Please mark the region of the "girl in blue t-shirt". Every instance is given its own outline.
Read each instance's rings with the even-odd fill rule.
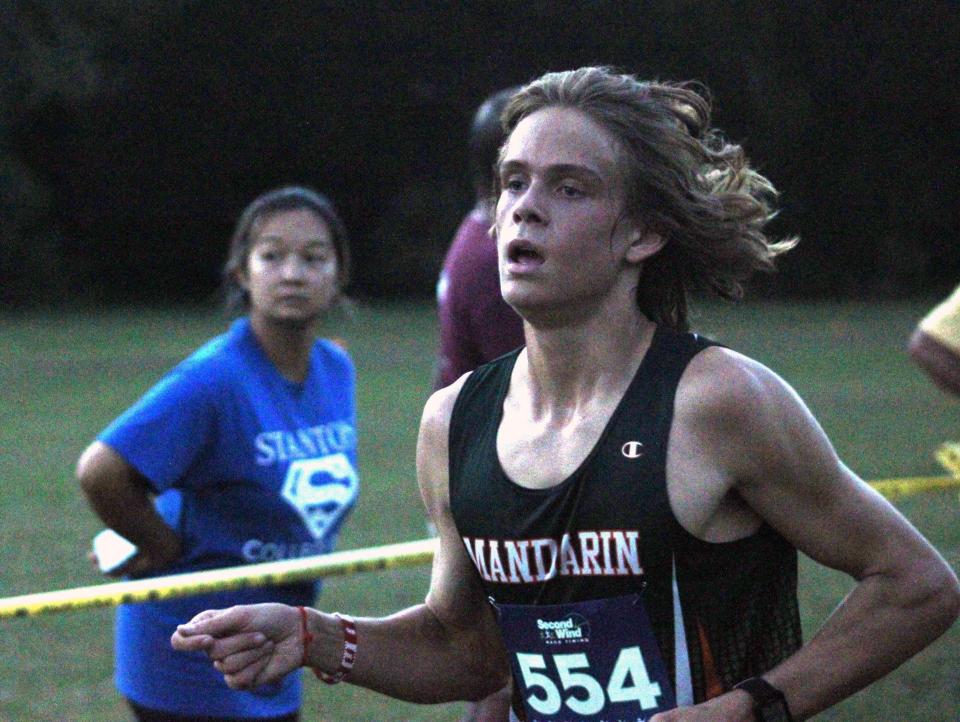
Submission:
[[[76,475],[92,508],[107,526],[136,545],[135,555],[106,572],[111,576],[152,576],[327,553],[333,550],[341,525],[357,499],[354,370],[346,352],[330,341],[315,338],[319,319],[338,299],[348,277],[348,243],[343,225],[328,198],[303,187],[286,187],[263,194],[244,211],[234,232],[224,273],[231,301],[248,312],[223,334],[211,340],[174,368],[99,435],[80,457]],[[140,722],[163,720],[298,720],[302,694],[299,674],[253,691],[231,691],[203,654],[185,655],[170,649],[170,631],[204,609],[267,601],[308,606],[314,599],[319,586],[308,583],[201,595],[181,599],[119,606],[116,617],[116,683]]]

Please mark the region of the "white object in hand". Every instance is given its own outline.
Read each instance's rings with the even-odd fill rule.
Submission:
[[[96,556],[100,570],[105,573],[109,573],[122,565],[134,556],[137,551],[137,547],[127,539],[111,529],[107,528],[98,533],[93,540],[93,551]]]

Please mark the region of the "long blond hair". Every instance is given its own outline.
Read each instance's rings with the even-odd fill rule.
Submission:
[[[548,73],[523,87],[507,104],[501,120],[508,135],[524,117],[551,106],[570,107],[585,113],[614,136],[626,152],[623,161],[626,172],[626,213],[665,238],[664,248],[645,262],[637,291],[637,304],[650,319],[680,330],[688,329],[688,295],[691,290],[706,290],[726,299],[739,300],[744,294],[744,282],[757,270],[773,271],[775,257],[796,245],[796,238],[773,242],[762,229],[774,215],[777,192],[770,182],[751,167],[741,146],[728,142],[720,131],[710,126],[711,102],[707,89],[694,82],[645,82],[605,67],[586,67],[571,71]]]

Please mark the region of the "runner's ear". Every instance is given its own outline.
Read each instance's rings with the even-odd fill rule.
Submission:
[[[632,263],[641,263],[658,252],[663,246],[665,241],[662,235],[649,229],[638,228],[631,233],[630,244],[627,250],[626,257],[627,262]]]

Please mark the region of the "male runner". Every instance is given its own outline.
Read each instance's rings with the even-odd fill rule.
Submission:
[[[775,190],[747,164],[742,151],[709,127],[709,103],[689,84],[647,83],[599,67],[545,75],[516,94],[503,115],[509,136],[500,156],[496,230],[502,295],[525,320],[526,347],[434,393],[424,410],[417,455],[420,490],[441,537],[426,602],[383,619],[357,619],[276,604],[207,611],[173,633],[176,649],[206,651],[229,684],[244,688],[271,681],[306,663],[329,681],[345,680],[406,700],[423,703],[482,698],[514,679],[513,715],[526,720],[783,720],[808,718],[889,672],[947,630],[960,609],[958,579],[936,550],[889,504],[842,463],[806,406],[783,380],[759,363],[687,331],[687,293],[697,287],[736,299],[744,279],[792,245],[772,242],[763,234]],[[795,588],[797,550],[856,579],[856,586],[811,640],[801,645]]]

